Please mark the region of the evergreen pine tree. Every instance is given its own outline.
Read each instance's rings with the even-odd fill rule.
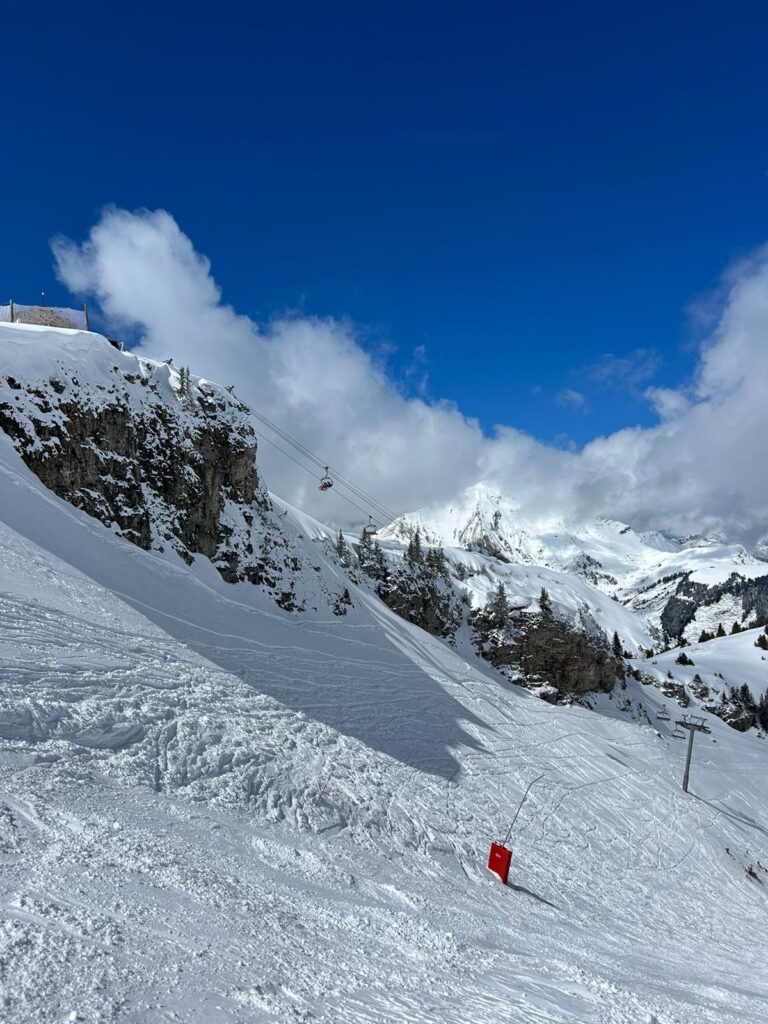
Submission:
[[[406,551],[405,558],[408,563],[412,566],[423,562],[423,556],[420,533],[418,527],[411,537]]]
[[[181,367],[179,371],[179,394],[183,401],[185,399],[189,396],[190,390],[190,371],[188,367]]]
[[[757,716],[757,722],[761,729],[768,732],[768,691],[763,693],[763,694],[758,705]]]
[[[542,587],[539,601],[541,613],[545,617],[550,617],[552,614],[552,606],[550,597],[546,588]]]
[[[740,702],[745,709],[754,713],[758,708],[748,684],[744,683],[739,690],[739,694]]]
[[[443,577],[447,580],[449,575],[447,561],[442,547],[428,549],[425,559],[426,564],[433,570],[435,574]]]
[[[716,633],[716,637],[724,637],[726,634],[721,621],[718,625]]]
[[[378,541],[374,541],[371,552],[372,558],[372,566],[377,578],[381,580],[386,579],[388,572],[385,557],[382,549]]]
[[[613,635],[612,642],[612,650],[615,657],[620,658],[623,656],[623,649],[622,642],[616,630]]]
[[[504,584],[500,581],[492,599],[490,608],[493,624],[497,628],[502,628],[506,623],[509,616],[509,605]]]
[[[734,621],[731,630],[731,635],[736,634],[741,632],[742,628],[738,621]]]
[[[336,539],[335,550],[340,562],[343,566],[347,566],[349,563],[349,550],[341,529],[340,528]]]
[[[389,575],[384,554],[378,541],[372,541],[370,536],[363,531],[360,538],[358,549],[359,568],[369,577],[378,581],[385,581]]]

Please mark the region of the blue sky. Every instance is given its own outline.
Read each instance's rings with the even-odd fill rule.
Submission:
[[[2,299],[32,300],[43,287],[52,302],[66,298],[53,275],[48,239],[57,233],[83,239],[105,204],[167,209],[211,263],[227,303],[260,320],[287,309],[352,318],[406,389],[453,400],[488,429],[500,421],[564,444],[655,419],[641,392],[650,384],[676,386],[694,368],[696,331],[685,310],[715,286],[723,267],[768,238],[767,29],[765,5],[688,3],[670,5],[362,4],[46,5],[5,15],[0,81],[4,97]]]

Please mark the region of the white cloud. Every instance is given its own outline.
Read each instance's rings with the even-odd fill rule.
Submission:
[[[545,445],[509,426],[499,426],[490,438],[452,403],[404,397],[378,362],[358,344],[353,326],[342,320],[286,316],[261,327],[223,304],[207,260],[198,254],[168,212],[107,210],[82,247],[62,239],[53,244],[60,277],[71,290],[96,296],[109,320],[140,329],[142,354],[169,357],[222,384],[235,383],[242,397],[397,512],[447,498],[479,479],[493,479],[531,515],[598,513],[624,519],[640,527],[665,527],[685,531],[718,528],[749,540],[768,529],[768,474],[765,469],[768,428],[768,359],[768,247],[733,269],[724,280],[718,324],[703,348],[693,386],[679,389],[650,389],[647,394],[662,419],[656,427],[627,429],[593,441],[577,452]],[[269,485],[278,493],[323,519],[361,518],[332,492],[321,496],[314,481],[264,444],[259,459]],[[606,379],[636,386],[655,372],[659,356],[647,349],[626,357],[611,357]]]
[[[644,393],[644,397],[651,403],[655,411],[661,420],[670,420],[680,416],[689,410],[690,406],[689,398],[682,390],[658,387],[648,387]]]
[[[607,353],[586,371],[588,378],[603,387],[624,390],[633,390],[643,383],[652,379],[660,367],[662,360],[660,355],[656,350],[648,348],[638,348],[623,356]]]
[[[580,392],[570,388],[566,388],[559,392],[556,397],[556,401],[558,405],[580,412],[587,412],[587,404],[585,396]]]

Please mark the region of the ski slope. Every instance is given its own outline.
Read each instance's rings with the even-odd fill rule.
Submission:
[[[764,801],[768,746],[713,719],[711,736],[698,738],[691,796],[680,791],[684,746],[650,722],[666,697],[633,683],[592,711],[549,706],[391,614],[370,592],[352,587],[354,606],[344,619],[320,611],[299,616],[281,612],[256,586],[225,583],[204,558],[188,566],[173,554],[139,550],[44,489],[0,434],[0,860],[2,1019],[17,1024],[66,1021],[165,1022],[445,1022],[449,1024],[617,1022],[763,1022],[768,1019],[767,904],[768,824]],[[526,783],[543,773],[515,827],[512,886],[504,889],[484,869],[489,841],[502,837]],[[302,524],[285,524],[309,545]]]

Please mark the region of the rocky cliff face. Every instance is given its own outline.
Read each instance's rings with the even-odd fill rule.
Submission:
[[[625,673],[623,662],[612,655],[607,639],[597,631],[578,629],[547,611],[536,613],[513,613],[501,620],[491,608],[472,615],[475,645],[478,653],[514,681],[538,692],[545,699],[553,703],[570,696],[599,692],[610,692],[618,679],[624,679]]]
[[[33,358],[18,357],[13,372],[0,375],[0,427],[11,437],[25,463],[52,491],[144,549],[173,549],[189,563],[199,554],[209,559],[228,582],[249,581],[269,590],[279,605],[288,611],[325,604],[342,613],[349,600],[326,581],[318,565],[307,564],[307,548],[283,529],[255,467],[257,439],[244,411],[227,392],[202,379],[180,375],[171,365],[142,359],[114,350],[100,336],[80,334],[63,338],[58,351],[51,331],[23,338],[34,349]]]
[[[593,692],[611,692],[618,678],[624,678],[623,663],[612,655],[607,643],[601,637],[577,630],[567,623],[550,616],[528,615],[518,620],[516,638],[513,650],[529,685],[546,684],[554,687],[560,697],[570,694],[581,694]]]

